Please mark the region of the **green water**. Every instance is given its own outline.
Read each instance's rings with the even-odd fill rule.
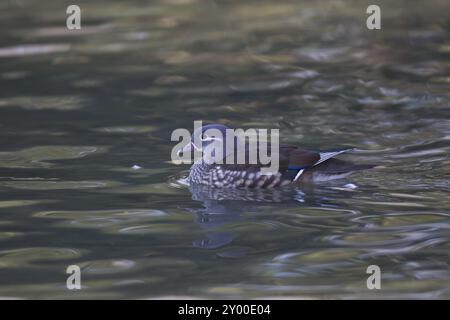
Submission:
[[[381,1],[382,29],[378,32],[365,28],[367,1],[230,1],[186,0],[146,1],[76,1],[82,10],[82,31],[68,31],[65,25],[67,1],[8,0],[0,2],[0,241],[0,298],[166,298],[175,297],[208,298],[450,298],[450,199],[450,13],[448,1]],[[171,133],[176,128],[192,129],[194,119],[227,124],[236,128],[280,128],[282,141],[317,150],[352,144],[358,151],[341,157],[360,163],[377,163],[380,167],[328,184],[321,184],[301,190],[274,191],[259,198],[217,200],[211,193],[191,190],[180,182],[189,168],[170,163]],[[82,270],[82,290],[69,291],[66,287],[66,267],[76,263]],[[382,290],[368,290],[366,268],[374,264],[382,268]]]

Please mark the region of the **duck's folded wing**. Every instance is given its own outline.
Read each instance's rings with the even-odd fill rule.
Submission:
[[[303,171],[303,170],[311,168],[328,160],[339,154],[352,150],[348,148],[335,150],[329,150],[321,152],[317,152],[299,148],[297,146],[287,145],[280,145],[279,152],[279,172],[283,174],[283,178],[293,180],[291,181],[296,181]],[[258,157],[258,163],[249,163],[249,153],[246,147],[244,156],[245,162],[244,164],[238,164],[237,158],[239,153],[235,153],[231,157],[230,161],[226,161],[227,164],[222,165],[226,170],[237,171],[245,171],[249,173],[259,172],[262,166],[267,168],[268,164],[261,164]]]
[[[305,169],[309,169],[314,167],[325,162],[330,159],[340,154],[348,151],[353,150],[353,148],[337,149],[318,152],[311,151],[297,148],[287,149],[289,152],[289,164],[285,173],[285,177],[293,181],[297,181],[303,173]]]
[[[323,162],[340,154],[350,151],[354,150],[354,148],[347,148],[343,149],[338,149],[323,151],[319,152],[320,156],[320,159],[314,165],[314,166],[319,164]]]
[[[301,149],[297,147],[287,146],[281,146],[280,149],[280,171],[283,172],[283,178],[293,181],[297,181],[304,171],[304,170],[313,166],[320,160],[320,154],[317,152]]]

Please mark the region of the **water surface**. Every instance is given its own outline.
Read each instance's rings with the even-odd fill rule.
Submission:
[[[82,31],[67,31],[65,24],[67,1],[10,0],[0,3],[0,255],[0,296],[10,298],[252,298],[450,298],[450,199],[450,156],[450,12],[447,1],[382,1],[382,31],[370,31],[365,28],[366,1],[206,1],[196,0],[136,1],[77,1],[82,9]],[[350,145],[357,147],[357,152],[341,157],[360,163],[377,163],[379,167],[332,183],[296,189],[249,193],[235,197],[215,191],[192,189],[180,183],[189,168],[170,164],[171,132],[178,127],[192,129],[194,119],[241,127],[280,128],[282,141],[313,149]],[[82,268],[82,291],[67,291],[65,268],[74,263]],[[366,268],[374,263],[382,269],[382,290],[368,290]]]

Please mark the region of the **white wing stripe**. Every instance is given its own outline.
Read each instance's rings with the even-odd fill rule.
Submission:
[[[297,181],[298,179],[301,175],[305,169],[301,169],[297,174],[294,179],[293,182]]]
[[[320,155],[320,159],[313,165],[315,166],[331,158],[335,157],[335,156],[348,151],[349,151],[354,149],[347,149],[343,150],[330,152],[321,152]]]

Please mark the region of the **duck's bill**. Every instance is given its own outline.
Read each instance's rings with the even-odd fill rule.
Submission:
[[[184,154],[192,152],[193,148],[192,143],[189,143],[187,144],[182,148],[177,151],[178,156],[182,156]]]

